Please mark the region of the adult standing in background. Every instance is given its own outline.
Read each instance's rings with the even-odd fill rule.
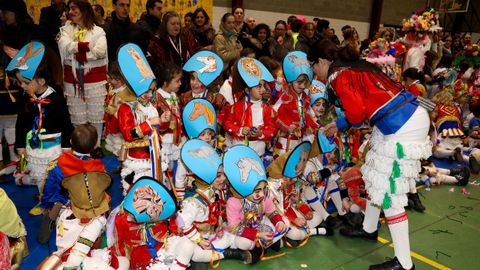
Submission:
[[[239,35],[244,29],[243,28],[245,27],[244,18],[244,9],[240,7],[236,7],[233,11],[235,30]]]
[[[237,39],[237,34],[235,30],[235,20],[234,16],[230,13],[225,13],[222,18],[219,28],[219,31],[215,37],[213,44],[213,49],[215,53],[219,55],[222,59],[224,63],[224,69],[228,68],[231,61],[235,61],[240,55],[240,51],[243,49],[241,43]]]
[[[155,36],[153,36],[149,43],[148,48],[147,60],[151,67],[157,67],[166,62],[170,62],[182,67],[186,62],[197,50],[197,44],[191,33],[182,33],[181,18],[179,14],[173,11],[168,11],[163,17],[159,30]],[[186,80],[187,76],[183,76],[179,94],[185,90],[187,86]]]
[[[4,44],[11,48],[18,50],[22,48],[26,44],[31,41],[40,39],[44,42],[44,36],[40,35],[38,26],[34,24],[33,20],[28,13],[26,5],[23,0],[5,0],[0,3],[0,9],[2,12],[3,20],[5,24],[2,30],[3,40]]]
[[[171,62],[181,67],[190,57],[193,53],[189,45],[182,35],[181,18],[179,14],[173,11],[168,11],[164,16],[158,32],[150,41],[148,48],[148,52],[147,59],[152,67],[156,67],[165,62]]]
[[[163,4],[162,0],[147,0],[146,5],[146,13],[142,15],[140,19],[136,22],[137,30],[140,30],[140,34],[141,36],[139,40],[138,45],[142,48],[143,52],[147,50],[150,39],[157,33],[161,23]]]
[[[212,46],[215,34],[215,30],[214,30],[210,21],[210,18],[206,12],[203,8],[198,8],[194,11],[193,16],[193,23],[192,21],[193,26],[192,31],[194,37],[197,41],[200,47],[208,50],[212,50]]]
[[[108,43],[108,57],[109,61],[113,61],[117,59],[117,50],[122,44],[127,43],[133,40],[132,34],[134,27],[130,20],[129,16],[130,4],[130,0],[112,0],[113,8],[114,9],[104,25],[103,28],[105,32]]]
[[[58,48],[55,39],[56,36],[59,32],[61,25],[62,27],[61,21],[61,17],[62,13],[66,10],[66,5],[64,0],[52,0],[50,6],[44,7],[41,9],[39,22],[39,26],[42,30],[48,37],[48,41],[46,45],[47,45],[53,49],[58,52]]]
[[[94,12],[95,24],[100,27],[103,27],[105,23],[105,12],[104,8],[100,5],[99,4],[95,4],[93,5],[92,5]]]
[[[284,57],[289,52],[293,50],[293,40],[292,36],[288,34],[287,30],[288,30],[286,21],[280,20],[275,23],[274,35],[270,39],[270,53],[273,58],[278,61],[282,62]]]
[[[68,4],[70,20],[60,30],[60,37],[58,44],[64,70],[64,89],[72,124],[76,126],[87,123],[92,124],[96,129],[98,134],[102,134],[103,129],[104,103],[105,97],[107,93],[105,88],[108,62],[107,53],[107,41],[104,30],[94,24],[94,18],[93,9],[90,3],[86,0],[69,0]],[[97,149],[99,149],[100,145],[101,136],[98,136]]]
[[[314,23],[310,22],[306,22],[300,30],[300,33],[298,37],[298,40],[295,46],[295,50],[303,51],[304,52],[308,54],[311,48],[315,42],[316,42],[317,38],[315,34],[315,27]]]
[[[316,26],[317,34],[319,40],[328,39],[329,39],[330,31],[330,26],[329,28],[330,22],[327,20],[323,19],[319,19]]]

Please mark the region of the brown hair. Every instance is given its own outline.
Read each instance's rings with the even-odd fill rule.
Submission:
[[[68,6],[73,3],[74,4],[78,7],[82,15],[82,18],[84,23],[84,27],[88,29],[88,30],[92,30],[94,28],[95,22],[94,14],[92,6],[87,0],[69,0],[68,2]]]
[[[173,11],[168,11],[163,15],[160,26],[158,31],[160,38],[167,38],[168,36],[167,25],[168,21],[172,18],[177,17],[181,20],[179,21],[182,22],[182,20],[181,16],[177,13]],[[180,30],[179,37],[181,37],[182,33],[182,25],[180,22]]]
[[[309,52],[307,57],[309,61],[316,63],[320,58],[328,60],[332,62],[338,59],[337,58],[338,49],[335,43],[327,39],[322,39],[324,40],[320,40],[316,41]]]
[[[74,129],[71,135],[71,139],[72,149],[79,153],[83,154],[87,154],[91,152],[95,148],[97,141],[98,136],[97,131],[95,127],[89,124],[81,124]]]
[[[111,78],[119,80],[124,80],[124,78],[120,70],[120,68],[118,62],[119,61],[113,61],[109,64],[107,73]]]

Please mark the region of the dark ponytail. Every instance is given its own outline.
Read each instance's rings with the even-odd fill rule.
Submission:
[[[336,44],[329,40],[325,39],[324,40],[320,40],[315,42],[312,47],[307,56],[308,60],[315,63],[321,58],[321,59],[325,59],[330,61],[333,62],[338,59],[337,58],[337,53],[338,49],[336,45]]]

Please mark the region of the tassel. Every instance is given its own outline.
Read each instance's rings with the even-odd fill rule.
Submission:
[[[399,143],[398,142],[396,143],[397,149],[397,156],[400,160],[401,159],[405,157],[404,149],[403,151],[403,146]]]
[[[395,160],[393,164],[392,171],[392,172],[389,178],[390,188],[390,193],[393,194],[396,192],[395,179],[399,177],[400,177],[400,169],[397,161]]]
[[[15,97],[12,94],[10,90],[10,84],[11,86],[10,81],[8,76],[5,72],[5,85],[7,89],[9,96],[12,102],[13,103],[17,102],[16,101]]]
[[[393,162],[392,175],[391,175],[394,179],[400,177],[400,173],[401,173],[399,165],[397,161],[396,160]]]
[[[385,209],[389,209],[391,206],[391,200],[388,195],[388,193],[386,193],[385,192],[384,197],[382,204],[382,208]]]

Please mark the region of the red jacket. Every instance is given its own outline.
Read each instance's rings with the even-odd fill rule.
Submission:
[[[342,174],[342,179],[348,189],[348,193],[353,202],[359,206],[363,209],[366,209],[366,198],[361,195],[365,190],[365,184],[361,174],[360,169],[356,167],[353,167],[348,169],[345,173]]]
[[[420,83],[414,83],[407,87],[407,91],[408,91],[415,95],[415,96],[426,97],[426,91],[424,86]]]
[[[173,141],[175,145],[179,145],[182,135],[182,129],[181,112],[179,111],[177,116],[164,98],[160,94],[156,94],[154,105],[157,109],[160,116],[164,111],[170,111],[172,116],[170,122],[166,123],[161,123],[160,126],[161,131],[166,133],[173,134]]]
[[[224,119],[222,123],[221,123],[226,131],[231,137],[236,139],[243,140],[243,136],[239,136],[240,131],[242,127],[247,127],[252,128],[252,126],[247,123],[246,119],[251,118],[252,111],[250,109],[246,110],[247,108],[245,100],[235,102],[232,106],[227,107],[224,111]],[[269,105],[262,103],[263,113],[263,120],[264,124],[256,128],[262,131],[263,136],[261,138],[253,137],[249,136],[249,140],[255,140],[257,139],[268,142],[276,135],[277,129],[275,121],[276,113],[273,108]]]
[[[307,94],[303,93],[301,95],[301,99],[303,103],[303,128],[301,118],[302,114],[302,110],[299,110],[298,103],[298,96],[293,89],[289,88],[280,98],[282,103],[279,107],[277,111],[277,116],[276,123],[279,129],[285,132],[289,131],[289,126],[293,124],[297,127],[297,129],[301,130],[301,134],[296,134],[298,138],[302,136],[308,128],[314,129],[318,128],[318,125],[310,114],[307,113],[310,107],[311,99]]]
[[[164,244],[169,234],[169,225],[167,221],[157,222],[151,227],[147,224],[141,224],[127,220],[127,213],[121,211],[115,218],[115,251],[118,256],[125,256],[129,255],[130,259],[130,269],[146,269],[151,262],[151,256],[148,249],[144,231],[147,227],[150,233],[150,234],[157,242],[155,249],[158,251]]]
[[[137,123],[133,112],[131,106],[127,103],[125,103],[120,106],[118,113],[118,123],[119,129],[123,136],[126,142],[131,142],[144,140],[146,136],[151,133],[152,129],[147,121],[141,123]],[[133,148],[128,149],[128,155],[133,158],[144,159],[150,158],[148,146],[145,147]]]
[[[341,67],[336,70],[333,74],[329,76],[330,84],[341,101],[344,109],[347,120],[352,124],[357,125],[362,123],[366,118],[370,119],[376,112],[402,90],[402,86],[389,78],[379,70],[366,70]]]

